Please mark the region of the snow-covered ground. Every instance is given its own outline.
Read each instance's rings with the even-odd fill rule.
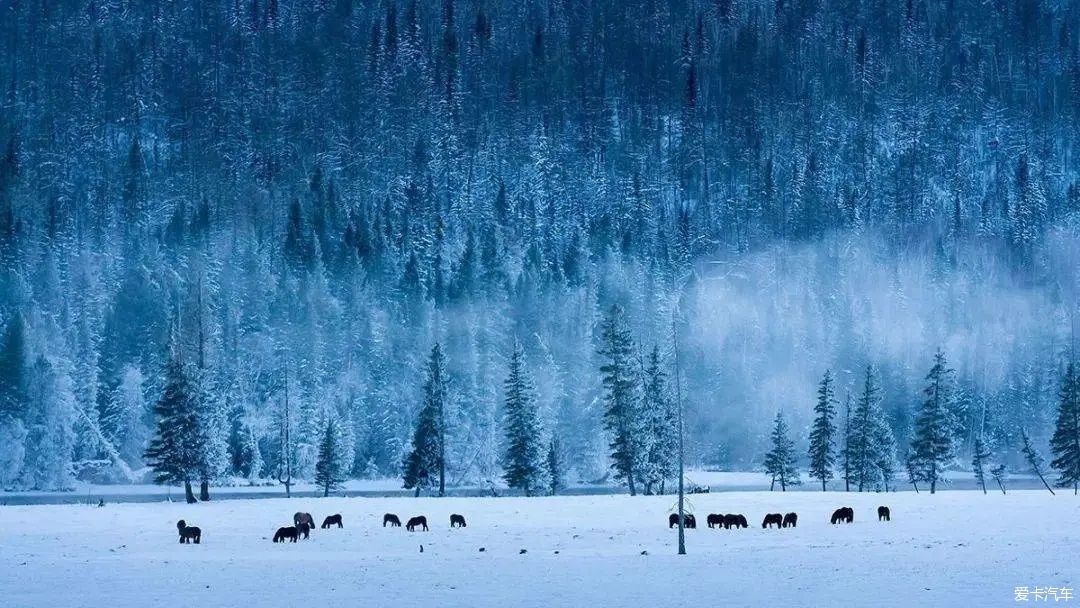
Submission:
[[[995,606],[1014,605],[1016,586],[1071,588],[1080,585],[1076,556],[1080,541],[1080,500],[1066,492],[1014,491],[1006,495],[952,490],[933,495],[908,492],[881,494],[726,492],[688,497],[702,527],[687,531],[688,556],[675,556],[675,532],[665,525],[674,497],[582,496],[546,498],[316,498],[218,501],[190,506],[180,503],[109,504],[103,508],[74,505],[0,507],[0,592],[3,606],[306,606],[459,606],[504,608],[522,606]],[[310,511],[319,523],[327,514],[342,513],[345,529],[315,530],[310,540],[284,545],[270,543],[273,532],[298,511]],[[402,517],[425,514],[432,527],[428,533],[380,527],[382,513],[390,511]],[[709,512],[743,512],[751,522],[751,529],[726,531],[704,527]],[[799,512],[798,529],[762,530],[759,523],[766,512]],[[174,522],[181,518],[203,529],[202,545],[178,545]],[[853,525],[830,526],[829,515],[838,506],[853,506],[857,517]],[[893,522],[879,524],[873,512],[880,503],[892,507]],[[449,514],[465,514],[469,527],[449,530]]]

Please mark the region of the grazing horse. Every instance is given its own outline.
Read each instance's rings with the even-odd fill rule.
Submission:
[[[422,527],[423,532],[429,530],[426,518],[425,516],[417,516],[409,519],[406,524],[406,529],[411,532],[415,531],[415,528],[418,526]]]
[[[891,515],[889,507],[885,506],[878,506],[877,511],[879,521],[891,521]]]
[[[298,536],[302,535],[304,539],[309,539],[312,527],[305,522],[303,522],[295,526]]]
[[[782,523],[782,527],[786,528],[791,527],[793,528],[797,526],[797,521],[798,517],[796,513],[791,512],[784,515]]]
[[[334,514],[325,518],[321,526],[322,529],[327,529],[336,524],[338,528],[343,528],[342,520],[342,516],[339,514]]]
[[[738,514],[725,514],[724,517],[723,525],[725,529],[738,528],[749,528],[748,523],[744,515]]]
[[[280,527],[275,534],[272,543],[284,542],[289,541],[294,543],[297,542],[298,536],[298,532],[297,527],[293,526],[288,527]]]
[[[179,536],[179,544],[187,544],[192,542],[195,544],[200,544],[201,538],[201,530],[199,527],[191,526],[187,526],[185,520],[178,520],[177,525]]]
[[[684,516],[683,527],[689,529],[696,529],[696,519],[694,515],[685,512]],[[669,514],[668,522],[669,520],[669,529],[678,525],[678,514]]]
[[[778,529],[782,527],[783,523],[783,518],[782,514],[778,513],[772,513],[766,515],[762,523],[762,528],[764,529],[773,525],[775,525]]]
[[[385,513],[383,519],[383,527],[386,527],[388,523],[393,527],[401,527],[401,523],[399,518],[395,514]]]
[[[309,529],[314,529],[316,525],[314,519],[310,513],[298,512],[294,514],[293,520],[295,526],[299,527],[302,522],[308,525]]]
[[[707,516],[707,526],[710,528],[719,527],[723,527],[723,514],[718,514],[712,513]]]
[[[450,524],[451,528],[458,527],[466,527],[466,522],[464,516],[459,514],[451,514],[450,519]]]
[[[839,522],[852,523],[854,516],[853,510],[850,506],[837,509],[832,515],[830,523],[835,524]]]

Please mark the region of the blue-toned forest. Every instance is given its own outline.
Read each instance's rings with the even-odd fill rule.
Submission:
[[[445,470],[445,485],[507,483],[528,492],[549,484],[619,479],[650,493],[670,477],[672,413],[683,404],[688,464],[742,470],[766,468],[778,411],[802,467],[825,370],[838,429],[860,411],[874,447],[866,487],[906,483],[919,442],[919,414],[931,399],[950,447],[934,463],[967,470],[975,453],[1025,472],[1025,443],[1047,455],[1069,379],[1066,370],[1080,337],[1080,3],[1045,0],[231,0],[141,2],[133,0],[0,1],[0,488],[61,489],[77,481],[144,482],[153,463],[160,480],[221,483],[317,477],[329,451],[340,465],[331,477],[401,477],[409,487],[435,488],[432,458]],[[160,465],[182,443],[190,452],[181,468]],[[186,436],[163,435],[162,418],[175,420]]]

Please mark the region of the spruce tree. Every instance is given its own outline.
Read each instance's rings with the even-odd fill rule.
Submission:
[[[876,450],[874,463],[878,473],[882,488],[885,492],[889,492],[889,485],[897,473],[896,450],[896,440],[891,427],[884,419],[877,425],[875,440]]]
[[[1074,363],[1070,362],[1067,367],[1059,394],[1059,406],[1055,430],[1050,442],[1052,457],[1051,466],[1058,471],[1059,475],[1056,485],[1060,487],[1073,487],[1076,495],[1080,486],[1080,377],[1078,377]]]
[[[534,388],[524,367],[524,355],[520,346],[516,342],[509,363],[509,374],[504,383],[505,396],[504,401],[505,408],[504,478],[509,487],[523,491],[527,497],[542,484],[543,460],[540,425],[536,405]]]
[[[972,468],[975,480],[977,481],[985,494],[987,493],[985,481],[985,468],[987,460],[991,455],[981,435],[975,439],[972,455]]]
[[[640,411],[633,340],[625,322],[623,309],[617,304],[612,307],[602,327],[600,355],[605,359],[600,368],[604,390],[605,411],[604,416],[605,429],[609,432],[612,464],[617,479],[626,480],[631,496],[636,495],[636,485],[643,458]]]
[[[165,387],[161,397],[155,406],[156,426],[154,435],[145,453],[147,463],[155,473],[155,484],[183,484],[187,503],[197,503],[190,483],[197,473],[201,460],[199,445],[201,440],[196,399],[194,390],[179,354],[175,347],[165,370]]]
[[[837,431],[834,420],[836,414],[834,394],[832,384],[831,372],[827,369],[818,388],[818,398],[814,410],[815,416],[809,438],[809,476],[820,481],[822,490],[825,491],[827,482],[834,477],[833,469],[835,465],[834,438]]]
[[[677,416],[667,383],[667,376],[662,367],[659,348],[654,346],[644,370],[643,389],[643,411],[646,452],[644,470],[642,474],[646,494],[652,494],[655,490],[663,494],[665,481],[677,476],[678,435]]]
[[[1050,493],[1055,494],[1045,478],[1044,473],[1044,465],[1045,461],[1043,457],[1033,445],[1025,429],[1021,429],[1021,440],[1022,442],[1021,451],[1032,473],[1036,474]]]
[[[315,467],[315,485],[323,489],[323,496],[327,497],[332,490],[339,488],[345,479],[345,465],[339,447],[338,431],[334,420],[330,419],[327,424],[318,451],[318,457]]]
[[[880,478],[880,465],[883,459],[884,446],[879,443],[885,434],[881,427],[885,423],[879,405],[881,397],[872,366],[867,366],[865,374],[863,391],[851,416],[847,457],[851,481],[857,484],[857,488],[861,493]]]
[[[790,485],[797,485],[801,483],[795,457],[794,443],[788,436],[788,426],[783,417],[782,412],[777,412],[771,436],[772,447],[765,457],[764,464],[765,472],[772,477],[771,491],[776,481],[780,483],[782,491],[786,491],[786,487]]]
[[[935,362],[925,379],[929,382],[924,390],[924,400],[915,420],[914,435],[911,442],[912,464],[918,479],[929,484],[931,494],[935,493],[937,485],[944,481],[944,470],[953,457],[952,435],[949,414],[952,396],[951,377],[954,371],[948,368],[944,354],[939,349],[935,355]]]
[[[424,386],[424,400],[413,435],[412,449],[406,457],[403,466],[404,471],[403,480],[405,489],[414,489],[417,497],[422,489],[429,489],[437,485],[439,496],[445,496],[445,409],[447,397],[445,362],[440,346],[437,342],[433,347],[430,355],[426,380]]]
[[[845,397],[844,412],[843,445],[841,450],[842,462],[842,475],[845,485],[845,492],[849,492],[851,483],[853,479],[853,474],[851,464],[852,449],[851,434],[851,396],[849,391]]]

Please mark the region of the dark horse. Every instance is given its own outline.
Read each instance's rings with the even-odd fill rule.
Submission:
[[[748,523],[744,515],[738,514],[725,514],[724,516],[723,525],[725,529],[737,528],[748,528]]]
[[[832,515],[830,523],[835,524],[839,522],[852,523],[854,516],[853,510],[850,506],[837,509]]]
[[[299,527],[302,522],[308,525],[309,529],[314,529],[316,525],[314,519],[310,513],[298,512],[294,514],[293,520],[295,526]]]
[[[764,529],[773,525],[775,525],[779,530],[783,525],[783,515],[779,513],[772,513],[766,515],[762,523],[762,528]]]
[[[710,528],[719,527],[723,526],[723,514],[718,514],[712,513],[707,516],[707,526]]]
[[[187,526],[185,520],[178,520],[177,525],[179,536],[179,543],[184,544],[192,543],[196,544],[200,544],[201,536],[201,530],[199,527],[191,526]]]
[[[797,521],[798,517],[796,513],[792,512],[784,515],[782,525],[783,528],[791,527],[793,528],[797,526]]]
[[[302,535],[304,539],[309,539],[312,528],[308,523],[303,522],[295,526],[298,536]]]
[[[879,521],[891,521],[891,515],[889,507],[885,506],[878,506],[877,511]]]
[[[409,519],[406,524],[406,529],[411,532],[418,526],[422,527],[423,532],[429,530],[426,518],[425,516],[417,516]]]
[[[683,524],[685,529],[696,529],[696,519],[694,515],[687,513],[684,516],[684,520]],[[678,525],[678,514],[671,514],[668,519],[669,523],[669,529]]]
[[[336,515],[327,516],[324,520],[321,526],[322,529],[327,529],[336,524],[339,528],[343,528],[342,520],[342,516],[339,514],[334,514]]]
[[[458,527],[466,527],[466,522],[464,516],[459,514],[451,514],[450,519],[450,524],[451,528]]]
[[[401,525],[400,519],[394,514],[386,513],[383,518],[383,527],[386,527],[388,523],[393,527],[400,527]]]
[[[297,527],[293,526],[288,527],[280,527],[275,534],[272,542],[276,543],[281,542],[283,543],[287,541],[297,542],[298,536],[298,532]]]

